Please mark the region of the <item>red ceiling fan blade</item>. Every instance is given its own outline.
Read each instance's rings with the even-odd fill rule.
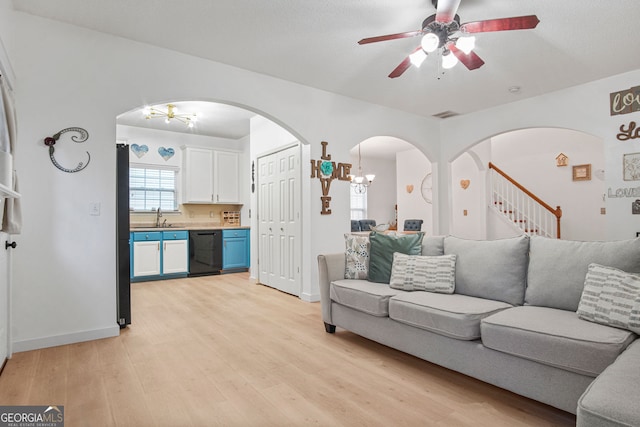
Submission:
[[[448,47],[448,48],[456,57],[467,69],[472,70],[479,68],[484,65],[484,61],[476,54],[472,50],[468,55],[456,47],[452,42]]]
[[[505,31],[527,29],[535,28],[540,21],[539,20],[536,15],[528,15],[526,16],[514,17],[488,20],[465,23],[461,25],[460,31],[464,33],[475,33],[501,31]]]
[[[461,0],[437,0],[436,17],[436,22],[443,23],[447,24],[453,21],[459,7]]]
[[[389,74],[388,78],[396,78],[400,76],[412,65],[411,62],[410,56],[408,56]],[[410,53],[412,54],[416,52],[422,48],[420,46]]]
[[[417,36],[423,34],[422,30],[415,31],[407,32],[402,33],[392,34],[367,38],[365,38],[357,42],[361,45],[365,44],[384,41],[397,39],[406,38]]]

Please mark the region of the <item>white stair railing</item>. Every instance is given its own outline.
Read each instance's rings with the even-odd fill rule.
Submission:
[[[491,198],[491,207],[507,219],[516,227],[528,235],[538,235],[560,239],[560,220],[562,213],[560,206],[553,208],[532,193],[493,164],[489,162],[489,170]]]

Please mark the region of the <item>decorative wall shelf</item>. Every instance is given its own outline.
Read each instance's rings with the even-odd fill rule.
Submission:
[[[2,184],[0,184],[0,197],[13,198],[20,198],[20,194],[10,189],[6,186]]]

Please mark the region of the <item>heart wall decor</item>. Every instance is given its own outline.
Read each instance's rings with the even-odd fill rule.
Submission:
[[[172,157],[174,156],[175,152],[176,151],[172,148],[158,147],[158,152],[162,158],[166,161],[167,161]]]
[[[470,180],[466,179],[464,179],[460,181],[460,185],[462,189],[466,190],[469,186],[470,184]]]
[[[132,152],[139,158],[143,157],[149,150],[148,146],[146,145],[140,145],[133,143],[130,147]]]
[[[410,184],[408,185],[406,185],[406,189],[407,193],[411,194],[414,188],[414,185]]]

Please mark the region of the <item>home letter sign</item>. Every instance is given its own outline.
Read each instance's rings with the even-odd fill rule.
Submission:
[[[322,140],[322,153],[321,160],[311,160],[311,178],[319,178],[321,183],[322,193],[321,199],[322,205],[321,215],[326,215],[331,214],[330,204],[331,198],[328,194],[330,189],[331,183],[333,179],[344,180],[350,180],[349,175],[352,164],[340,163],[331,162],[331,155],[327,153],[327,148],[328,142]]]

